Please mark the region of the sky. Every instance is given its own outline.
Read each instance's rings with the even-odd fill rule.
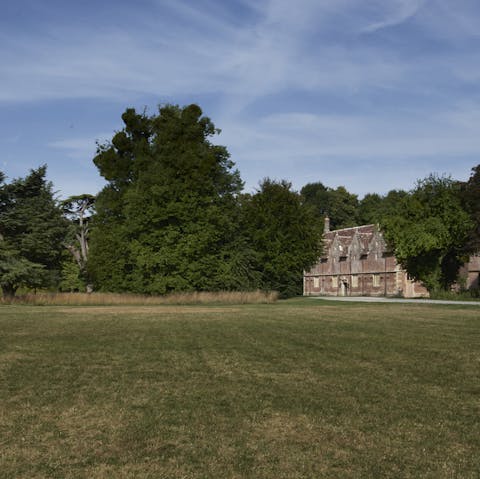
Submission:
[[[0,169],[11,179],[25,176],[30,169],[48,164],[48,177],[60,197],[84,193],[96,194],[105,184],[92,161],[98,143],[104,143],[122,128],[121,113],[130,106],[153,115],[161,104],[171,103],[183,106],[195,102],[222,132],[211,141],[226,146],[249,192],[255,190],[263,178],[286,179],[299,191],[306,183],[320,182],[333,188],[341,185],[361,197],[367,193],[413,188],[417,180],[434,173],[465,181],[480,160],[480,4],[477,0],[235,0],[0,0]]]

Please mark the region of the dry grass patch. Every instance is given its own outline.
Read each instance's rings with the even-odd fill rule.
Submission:
[[[255,291],[235,292],[222,291],[224,292],[195,292],[177,293],[158,296],[137,295],[133,294],[98,293],[43,293],[19,295],[9,300],[0,297],[0,302],[4,304],[54,305],[167,305],[210,304],[269,304],[278,301],[278,292]]]

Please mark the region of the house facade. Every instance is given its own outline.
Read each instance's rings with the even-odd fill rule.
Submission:
[[[382,234],[377,225],[367,225],[330,231],[328,218],[326,218],[324,233],[324,251],[322,256],[310,271],[305,271],[303,288],[304,296],[398,296],[410,298],[428,297],[428,291],[422,284],[409,279],[407,273],[397,262],[394,255],[388,249]],[[466,288],[479,287],[480,256],[471,256],[469,263],[464,266],[460,272],[460,276]]]

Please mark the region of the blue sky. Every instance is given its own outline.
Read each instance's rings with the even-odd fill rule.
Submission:
[[[264,178],[289,179],[297,190],[309,182],[320,181],[331,188],[341,185],[362,197],[367,192],[385,193],[391,189],[412,189],[416,180],[434,172],[466,180],[472,167],[480,163],[480,2],[473,0],[211,0],[86,0],[79,2],[68,0],[5,0],[0,3],[0,169],[11,178],[23,176],[31,169],[47,162],[49,178],[62,196],[97,192],[104,184],[92,162],[97,141],[104,142],[122,127],[120,115],[128,106],[154,113],[159,103],[186,105],[195,101],[222,131],[214,142],[227,146],[249,192]]]

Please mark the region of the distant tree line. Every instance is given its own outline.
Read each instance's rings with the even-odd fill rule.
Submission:
[[[124,127],[108,142],[98,146],[94,162],[107,184],[96,197],[86,194],[60,201],[55,197],[52,185],[46,181],[46,166],[33,170],[25,177],[8,182],[0,172],[0,284],[4,297],[13,296],[19,288],[37,289],[88,290],[158,294],[181,291],[247,290],[257,289],[278,291],[285,297],[302,293],[302,271],[311,267],[321,254],[323,221],[328,214],[333,229],[379,222],[392,249],[411,276],[424,282],[429,289],[448,288],[456,278],[459,266],[470,254],[480,249],[480,165],[474,168],[470,180],[464,183],[434,176],[421,180],[412,191],[392,191],[383,196],[373,193],[360,200],[342,186],[334,189],[317,182],[305,185],[300,192],[295,192],[289,182],[264,179],[253,194],[244,193],[242,180],[225,147],[214,144],[211,140],[219,131],[196,104],[183,107],[164,105],[152,116],[128,108],[122,116]]]
[[[225,147],[212,144],[211,139],[219,132],[196,104],[185,107],[165,105],[153,117],[128,108],[122,116],[124,127],[108,143],[99,145],[94,162],[107,184],[97,196],[81,195],[59,202],[55,200],[51,186],[45,179],[45,166],[33,171],[25,178],[6,184],[2,176],[0,212],[0,282],[5,296],[11,296],[20,288],[60,288],[66,290],[79,290],[89,287],[104,291],[158,294],[181,291],[248,290],[257,289],[279,291],[283,297],[301,293],[303,270],[314,263],[321,251],[322,220],[288,182],[264,179],[255,193],[243,194],[243,183]],[[38,190],[27,194],[19,186],[35,181]],[[35,196],[48,199],[48,208],[35,200]],[[19,238],[32,248],[18,248]],[[14,225],[12,217],[19,218]],[[41,237],[37,223],[43,232]]]
[[[459,182],[447,177],[432,175],[419,181],[411,191],[393,190],[384,196],[374,193],[365,195],[360,201],[356,195],[349,193],[343,186],[333,189],[326,187],[321,183],[306,184],[301,191],[306,203],[312,205],[318,215],[329,215],[332,229],[340,229],[362,224],[378,224],[384,233],[387,243],[399,262],[407,271],[411,278],[422,282],[431,293],[437,290],[448,290],[456,281],[460,266],[468,261],[469,255],[480,252],[480,165],[473,168],[471,178],[466,182]]]

